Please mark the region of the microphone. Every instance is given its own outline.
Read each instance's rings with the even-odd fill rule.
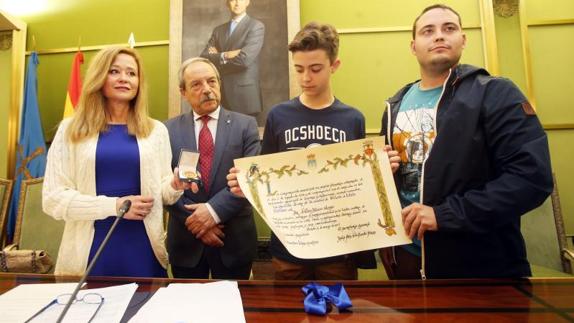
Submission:
[[[81,279],[77,285],[68,302],[60,315],[55,323],[61,323],[65,315],[69,309],[71,305],[75,299],[80,289],[87,278],[92,269],[99,257],[103,249],[107,243],[111,235],[119,222],[129,210],[131,206],[131,201],[127,198],[121,205],[118,211],[118,214],[110,229],[102,242],[90,263]]]
[[[123,217],[129,210],[131,206],[131,201],[132,200],[126,199],[120,206],[117,218],[123,218]]]

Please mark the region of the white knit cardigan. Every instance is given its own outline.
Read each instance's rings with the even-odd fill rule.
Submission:
[[[42,203],[44,212],[58,220],[66,221],[55,270],[55,275],[82,275],[85,271],[94,234],[94,220],[99,220],[116,214],[116,197],[96,196],[95,159],[98,135],[74,144],[68,142],[65,135],[71,119],[66,119],[61,123],[48,153],[46,169],[43,186]],[[160,264],[166,269],[168,260],[164,241],[165,235],[163,221],[162,204],[174,204],[184,192],[174,190],[170,184],[172,179],[171,162],[172,156],[167,128],[161,122],[154,120],[153,130],[147,138],[138,138],[140,165],[141,195],[154,197],[154,203],[151,212],[144,220],[144,225],[154,253]]]

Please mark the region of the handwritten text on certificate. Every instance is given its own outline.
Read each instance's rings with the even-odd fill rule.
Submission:
[[[405,235],[400,213],[401,209],[389,162],[384,149],[384,138],[376,137],[305,149],[267,155],[237,159],[234,164],[240,171],[238,178],[240,186],[246,197],[292,255],[304,259],[321,258],[345,254],[366,250],[410,243],[410,239]]]

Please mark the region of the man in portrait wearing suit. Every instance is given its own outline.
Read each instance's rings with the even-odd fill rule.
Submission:
[[[256,121],[253,117],[226,110],[220,104],[220,78],[216,67],[207,59],[199,57],[184,61],[178,73],[181,94],[193,110],[171,119],[166,122],[169,133],[173,155],[172,168],[177,167],[181,149],[199,152],[198,170],[201,175],[201,184],[198,190],[187,190],[176,204],[168,208],[170,215],[168,224],[167,247],[173,275],[178,278],[208,278],[210,273],[213,279],[249,279],[252,261],[256,253],[256,230],[251,207],[247,201],[232,194],[227,187],[226,174],[233,165],[234,159],[258,154],[260,149],[258,131]]]
[[[262,109],[262,102],[259,81],[259,57],[264,41],[265,26],[262,22],[247,15],[246,10],[250,3],[250,0],[226,0],[231,16],[231,20],[215,28],[201,56],[209,59],[218,69],[221,74],[223,91],[222,102],[225,107],[233,111],[256,116]]]

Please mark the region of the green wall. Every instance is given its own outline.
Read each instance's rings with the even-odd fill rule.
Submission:
[[[2,71],[0,74],[0,89],[3,89],[2,95],[0,95],[0,130],[0,154],[0,178],[7,178],[7,165],[8,135],[7,131],[10,108],[10,104],[11,74],[11,50],[0,50],[0,70]]]
[[[526,82],[526,77],[524,69],[524,62],[522,52],[522,45],[520,27],[520,21],[518,15],[514,15],[514,16],[506,18],[495,16],[495,24],[497,40],[498,57],[500,66],[500,75],[509,78],[525,93],[527,93]]]
[[[574,25],[564,26],[529,26],[528,31],[533,79],[533,83],[537,112],[541,122],[545,125],[569,123],[574,125],[574,113],[571,108],[569,95],[574,89],[574,80],[571,76],[574,71],[574,43],[564,39],[574,39]],[[571,161],[574,156],[571,146],[564,144],[574,140],[574,130],[550,130],[546,131],[548,136],[553,170],[556,175],[566,229],[567,233],[574,234],[574,216],[570,215],[574,209],[574,201],[568,197],[574,192],[574,183],[568,179],[574,174],[574,168]],[[519,15],[506,18],[495,16],[496,32],[501,75],[510,78],[521,88],[523,92],[527,93]],[[552,6],[540,6],[540,2],[528,0],[526,8],[527,22],[543,19],[559,19],[574,18],[574,6],[572,1],[558,1]]]
[[[530,43],[534,93],[537,103],[537,112],[543,124],[574,124],[574,112],[571,95],[574,91],[574,41],[574,24],[567,25],[539,26],[528,26],[528,32]],[[567,233],[574,234],[574,184],[571,180],[574,176],[574,167],[572,162],[574,155],[571,142],[574,142],[574,129],[567,130],[548,130],[553,170],[556,175]],[[549,20],[574,19],[574,0],[553,0],[551,6],[547,1],[531,0],[526,0],[526,8],[527,22],[531,24],[541,20]]]
[[[28,23],[28,50],[32,50],[32,36],[36,41],[36,50],[43,50],[76,47],[81,40],[81,46],[94,46],[123,43],[127,44],[128,35],[133,31],[136,42],[169,40],[169,0],[140,1],[132,0],[80,0],[76,1],[56,0],[48,0],[50,10],[43,14],[19,17]],[[51,141],[59,122],[62,118],[73,53],[49,54],[40,55],[40,64],[38,68],[38,91],[41,117],[47,141]],[[143,60],[150,91],[150,112],[152,117],[162,120],[167,119],[168,59],[168,45],[163,46],[138,48]],[[89,51],[85,53],[85,62],[82,68],[82,76],[96,51]]]

